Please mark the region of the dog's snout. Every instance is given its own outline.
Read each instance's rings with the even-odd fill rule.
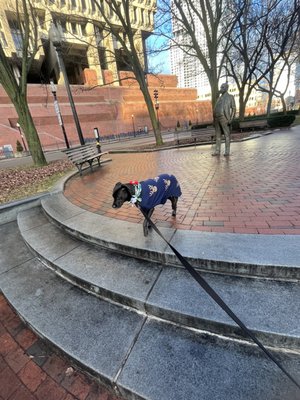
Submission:
[[[118,207],[114,204],[112,204],[112,208],[116,208]]]

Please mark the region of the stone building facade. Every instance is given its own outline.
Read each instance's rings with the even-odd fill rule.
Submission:
[[[39,48],[29,74],[29,83],[46,82],[51,77],[54,81],[61,82],[62,78],[58,69],[52,46],[49,42],[49,32],[52,22],[56,25],[60,33],[63,45],[63,56],[67,71],[70,84],[103,84],[113,80],[114,85],[118,85],[119,71],[126,69],[122,50],[111,32],[107,30],[102,16],[94,2],[90,0],[31,0],[33,7],[33,24],[29,47],[32,46],[36,36]],[[2,46],[14,69],[16,75],[18,75],[22,56],[21,52],[22,34],[20,27],[23,18],[20,1],[10,0],[0,0],[0,39]],[[135,31],[135,37],[136,45],[140,50],[142,61],[144,59],[145,39],[153,32],[154,16],[156,9],[156,0],[137,0],[131,2],[130,11],[132,18],[132,27]],[[104,10],[115,24],[117,30],[122,28],[117,18],[105,4]],[[35,25],[37,29],[37,35],[33,34]],[[101,0],[97,1],[101,5]]]

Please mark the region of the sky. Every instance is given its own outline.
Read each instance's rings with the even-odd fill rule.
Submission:
[[[154,73],[171,74],[170,57],[170,51],[168,50],[169,51],[164,51],[156,55],[152,54],[148,55],[149,70]],[[165,38],[152,35],[147,41],[147,49],[154,48],[160,48],[163,44],[165,42]]]
[[[162,10],[168,6],[168,0],[157,0],[157,11],[154,22],[155,26],[154,33],[148,38],[146,42],[148,55],[149,68],[151,72],[156,73],[171,74],[170,59],[170,51],[163,51],[156,55],[152,54],[151,49],[159,49],[168,45],[168,40],[162,35],[160,35],[160,30],[167,33],[170,37],[172,30],[170,16],[169,12]]]

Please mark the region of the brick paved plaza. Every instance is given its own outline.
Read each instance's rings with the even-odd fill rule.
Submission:
[[[0,294],[0,340],[1,344],[0,351],[0,400],[118,400],[122,400],[110,394],[104,387],[99,385],[94,381],[82,373],[71,363],[57,354],[31,331],[25,325],[10,307],[2,294]]]
[[[219,157],[211,157],[211,146],[189,147],[156,152],[111,154],[113,161],[96,170],[91,174],[87,169],[81,177],[77,175],[67,183],[65,194],[70,201],[83,208],[98,214],[127,221],[141,223],[142,217],[137,209],[128,204],[117,210],[112,209],[112,189],[117,181],[127,182],[132,179],[141,180],[165,172],[175,174],[180,182],[183,194],[178,204],[177,220],[172,220],[170,204],[157,207],[153,215],[153,220],[160,226],[189,230],[234,233],[300,235],[300,168],[299,164],[300,142],[300,129],[296,127],[286,131],[279,131],[259,138],[232,144],[232,154],[231,158]],[[67,360],[57,354],[31,331],[25,325],[10,307],[3,295],[0,295],[0,400],[120,400],[81,372]],[[74,369],[70,375],[66,374],[70,366]]]
[[[232,154],[230,158],[220,157],[211,157],[211,146],[197,146],[155,152],[141,153],[111,154],[113,161],[91,174],[87,172],[81,177],[77,176],[69,181],[66,187],[65,194],[70,201],[84,209],[110,217],[139,223],[143,220],[137,209],[128,204],[117,210],[112,209],[112,190],[116,181],[127,182],[132,179],[141,180],[163,173],[175,174],[181,185],[183,194],[178,203],[178,211],[176,221],[171,217],[171,203],[157,207],[153,215],[153,220],[160,226],[199,231],[258,234],[300,234],[300,168],[299,164],[300,142],[300,128],[296,127],[289,130],[276,132],[254,139],[232,144]]]

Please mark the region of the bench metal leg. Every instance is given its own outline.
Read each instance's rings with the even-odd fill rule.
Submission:
[[[93,160],[89,160],[91,161],[88,161],[91,171],[92,172],[93,172],[92,163],[93,165]]]
[[[76,164],[76,166],[81,177],[82,173],[82,165],[80,165]]]

